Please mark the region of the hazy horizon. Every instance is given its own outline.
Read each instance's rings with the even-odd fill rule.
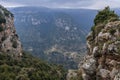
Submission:
[[[38,7],[40,6],[50,8],[60,8],[75,9],[81,9],[79,8],[88,9],[102,9],[107,6],[110,6],[110,8],[120,8],[120,4],[119,6],[120,1],[116,0],[112,1],[114,0],[27,0],[23,1],[19,0],[4,0],[6,1],[1,0],[0,3],[2,5],[6,7],[15,7],[30,6],[34,6]]]

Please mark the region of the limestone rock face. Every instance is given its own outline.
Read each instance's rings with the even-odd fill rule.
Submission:
[[[20,43],[17,33],[16,35],[16,31],[14,25],[14,19],[13,14],[8,11],[8,10],[1,6],[0,7],[0,52],[5,53],[9,53],[7,54],[12,53],[9,55],[16,56],[22,56],[22,50],[21,41]]]
[[[102,27],[102,28],[99,32],[97,31],[96,30],[98,27],[97,25],[95,29],[95,30],[90,32],[90,33],[87,38],[87,42],[88,54],[89,55],[85,56],[85,60],[83,62],[82,67],[81,65],[82,70],[82,74],[87,75],[82,77],[84,78],[82,79],[87,80],[120,80],[120,21],[112,21],[114,22],[109,22]]]

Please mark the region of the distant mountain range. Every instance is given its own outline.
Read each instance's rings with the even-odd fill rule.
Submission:
[[[18,7],[20,8],[9,9],[14,13],[15,19],[15,24],[17,32],[20,38],[24,48],[27,51],[29,51],[33,53],[33,55],[37,56],[50,62],[60,64],[64,66],[66,68],[71,69],[69,68],[75,69],[83,56],[85,54],[86,48],[85,41],[86,43],[86,36],[90,30],[90,29],[93,24],[93,20],[97,12],[96,10],[78,9],[52,9],[41,7]]]
[[[77,68],[77,66],[81,59],[85,53],[86,49],[86,43],[85,45],[86,40],[86,36],[90,30],[93,24],[94,18],[98,11],[97,10],[81,9],[51,9],[43,7],[20,7],[16,8],[10,9],[14,14],[15,18],[15,24],[17,32],[23,44],[23,46],[25,50],[30,52],[34,55],[50,62],[60,64],[67,68]],[[114,9],[119,16],[119,9]]]
[[[63,69],[63,67],[56,65],[52,64],[48,64],[48,62],[44,61],[33,56],[23,51],[23,48],[20,41],[18,36],[16,32],[16,30],[14,26],[14,19],[13,14],[1,5],[0,6],[0,80],[66,80],[66,70]]]

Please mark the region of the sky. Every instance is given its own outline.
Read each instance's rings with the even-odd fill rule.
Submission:
[[[0,0],[0,4],[6,7],[13,7],[28,6],[41,6],[51,8],[76,8],[74,9],[78,8],[93,9],[102,9],[107,6],[110,6],[112,8],[120,8],[120,0]]]

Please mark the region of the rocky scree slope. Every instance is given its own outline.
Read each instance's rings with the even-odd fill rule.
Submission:
[[[11,13],[3,7],[1,5],[0,7],[0,52],[4,52],[7,53],[5,52],[9,53],[13,53],[10,55],[14,56],[19,57],[17,56],[22,56],[22,50],[21,41],[20,43],[17,33],[16,35],[16,31],[14,25],[14,21],[13,14]]]
[[[95,23],[94,27],[92,27],[91,31],[87,37],[87,43],[88,53],[85,57],[81,67],[80,68],[80,69],[82,73],[83,80],[120,80],[120,22],[119,18],[114,12],[109,9],[109,7],[106,7],[104,10],[100,11],[99,12],[94,21]]]

